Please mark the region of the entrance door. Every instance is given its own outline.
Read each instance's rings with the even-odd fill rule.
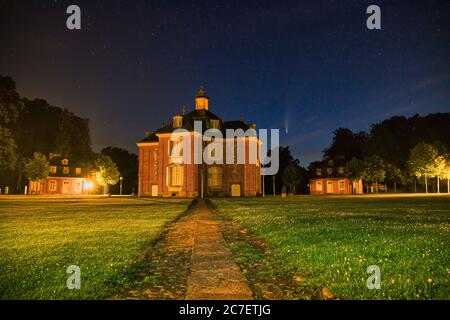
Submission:
[[[231,196],[234,197],[240,197],[241,195],[241,188],[240,184],[235,184],[231,185]]]
[[[327,193],[333,193],[333,181],[327,181]]]
[[[158,185],[152,185],[151,194],[153,197],[157,197],[158,195]]]
[[[64,180],[63,183],[62,193],[65,194],[66,194],[70,193],[70,181],[66,180]]]

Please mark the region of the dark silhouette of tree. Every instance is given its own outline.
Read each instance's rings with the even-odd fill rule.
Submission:
[[[350,129],[344,128],[339,128],[333,132],[334,136],[331,146],[323,151],[325,158],[334,158],[337,156],[343,156],[346,162],[354,158],[361,159],[363,158],[363,150],[366,143],[367,143],[368,137],[366,133],[362,132],[353,133]]]
[[[17,145],[14,139],[12,129],[15,122],[23,106],[18,93],[17,94],[15,83],[11,78],[0,75],[0,176],[4,176],[8,171],[12,171],[16,169],[16,165],[18,161],[17,150]]]
[[[104,155],[109,156],[112,160],[117,166],[120,173],[123,178],[123,193],[129,193],[127,194],[135,193],[137,189],[138,169],[138,158],[136,154],[131,153],[124,149],[116,147],[106,147],[101,150],[101,154]],[[117,184],[111,187],[111,193],[119,193],[119,185]]]
[[[282,180],[284,184],[288,186],[289,188],[290,193],[296,194],[296,186],[300,183],[301,179],[301,176],[300,167],[296,161],[291,161],[284,169],[282,176]]]
[[[275,192],[276,194],[280,194],[284,183],[282,178],[284,170],[290,163],[294,162],[299,167],[300,175],[300,181],[296,186],[296,190],[301,193],[308,193],[308,172],[304,168],[300,166],[299,160],[293,157],[290,151],[289,146],[286,147],[280,146],[277,151],[279,152],[279,169],[275,177],[275,182],[274,184],[273,176],[264,176],[265,188],[265,194],[274,194],[273,185],[275,184]]]
[[[375,189],[378,194],[378,183],[384,181],[386,173],[384,164],[382,159],[376,155],[372,155],[372,156],[364,158],[363,163],[364,170],[363,171],[363,179],[365,180],[367,193],[368,193],[368,189],[369,183],[375,182]]]
[[[401,116],[396,116],[373,125],[371,129],[370,136],[365,151],[366,155],[376,154],[385,161],[392,164],[401,169],[405,169],[410,150],[420,142],[433,143],[440,140],[440,144],[448,147],[450,144],[450,136],[447,131],[450,126],[450,113],[435,113],[422,117],[418,115],[408,118]]]
[[[354,158],[346,164],[346,166],[345,170],[347,174],[349,179],[353,182],[358,181],[363,178],[364,174],[364,165],[363,161],[356,158]],[[353,187],[352,189],[352,193],[354,193]]]
[[[387,182],[391,182],[393,184],[394,192],[395,194],[397,191],[397,183],[403,183],[405,180],[405,176],[401,169],[400,169],[393,164],[391,163],[385,163],[385,167],[386,177]]]

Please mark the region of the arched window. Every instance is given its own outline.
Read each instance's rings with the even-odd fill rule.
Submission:
[[[209,167],[208,170],[208,183],[209,187],[221,187],[222,185],[222,171],[221,167],[215,166],[213,167]]]

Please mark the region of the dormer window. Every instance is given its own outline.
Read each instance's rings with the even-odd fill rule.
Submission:
[[[56,174],[57,170],[57,167],[55,166],[51,166],[50,169],[50,173],[55,174]]]
[[[182,121],[183,117],[178,115],[173,117],[173,128],[178,128],[182,127]]]
[[[215,119],[211,119],[210,122],[210,127],[213,129],[219,129],[219,120]]]
[[[333,173],[333,168],[329,167],[328,169],[327,167],[327,174],[330,175]]]
[[[334,164],[333,160],[329,160],[328,162],[328,166],[332,167]]]
[[[62,165],[66,165],[64,166],[68,165],[68,159],[64,159],[61,161]]]
[[[317,176],[321,176],[322,172],[321,168],[317,168],[316,170],[316,174]]]
[[[343,173],[344,175],[344,167],[338,167],[338,173],[342,175]]]
[[[63,174],[69,174],[69,167],[63,167]]]
[[[75,173],[78,175],[82,174],[81,173],[81,168],[77,167],[75,170]]]

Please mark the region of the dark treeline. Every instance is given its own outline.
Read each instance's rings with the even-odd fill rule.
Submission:
[[[420,142],[431,143],[440,143],[446,146],[450,146],[450,134],[447,132],[450,125],[450,113],[436,113],[422,117],[417,114],[409,118],[402,116],[396,116],[376,124],[372,125],[370,133],[360,132],[355,133],[348,129],[342,128],[335,130],[333,140],[331,146],[324,150],[324,157],[344,156],[347,162],[354,158],[362,159],[366,156],[376,155],[385,161],[393,164],[400,168],[404,168],[410,154],[410,150]]]
[[[48,156],[51,153],[58,153],[65,157],[69,158],[71,162],[84,167],[90,167],[98,156],[92,151],[89,124],[89,120],[82,118],[63,108],[52,106],[44,99],[38,99],[30,100],[19,96],[14,82],[11,78],[0,75],[0,186],[9,186],[12,192],[21,192],[28,181],[23,175],[24,161],[32,157],[36,151]],[[136,156],[123,149],[108,147],[101,152],[109,155],[117,165],[124,177],[124,192],[130,193],[135,189],[136,179],[130,180],[135,173],[131,173],[137,165]],[[128,158],[132,160],[122,160]]]
[[[450,113],[436,113],[425,116],[415,115],[409,118],[402,116],[395,116],[376,124],[372,125],[370,132],[354,132],[347,128],[340,128],[335,130],[333,139],[330,146],[323,151],[323,159],[311,163],[307,170],[301,166],[298,160],[293,158],[287,146],[279,148],[280,156],[280,169],[275,178],[275,188],[276,194],[280,194],[284,185],[289,193],[309,193],[309,178],[313,176],[316,166],[324,159],[339,157],[344,157],[347,164],[353,159],[363,160],[375,156],[382,160],[385,167],[385,177],[384,182],[402,186],[404,191],[417,191],[416,183],[424,183],[411,174],[408,164],[412,149],[421,142],[433,145],[440,154],[447,155],[450,150],[450,135],[447,130],[450,126]],[[265,176],[265,194],[273,194],[273,176]],[[402,174],[402,179],[393,178],[389,168],[398,168]],[[293,180],[295,187],[289,187]],[[293,165],[299,168],[296,170],[292,170]],[[298,174],[298,177],[292,177],[293,174]]]

